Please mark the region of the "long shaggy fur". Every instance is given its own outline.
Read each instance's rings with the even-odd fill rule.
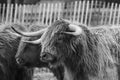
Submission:
[[[10,26],[9,28],[10,25],[1,24],[0,27],[0,31],[1,29],[0,34],[0,80],[32,80],[32,76],[33,70],[27,69],[20,67],[16,64],[15,55],[17,51],[17,48],[19,44],[20,38],[18,38],[18,37],[14,35],[9,33],[8,31],[7,33],[8,30],[11,31]]]
[[[116,67],[115,63],[118,63],[112,58],[115,57],[110,54],[117,54],[112,52],[114,50],[120,51],[119,50],[119,46],[114,37],[112,33],[109,32],[115,28],[102,28],[104,27],[98,28],[89,28],[85,26],[81,25],[79,25],[81,29],[82,27],[82,32],[80,35],[76,36],[75,36],[63,33],[66,32],[70,32],[69,28],[68,27],[69,24],[61,20],[58,20],[49,27],[47,31],[43,34],[42,39],[42,52],[44,53],[48,53],[53,56],[53,60],[49,62],[52,64],[50,65],[57,66],[61,64],[63,65],[65,70],[64,77],[67,80],[118,80],[117,68]]]
[[[54,73],[55,77],[59,80],[63,80],[63,68],[61,66],[54,69],[55,68],[51,68],[47,65],[49,64],[41,61],[39,56],[40,54],[41,49],[41,45],[36,44],[36,45],[31,44],[27,43],[24,43],[23,40],[33,40],[37,39],[41,37],[41,34],[40,36],[34,37],[22,37],[21,41],[20,42],[19,47],[17,52],[16,57],[21,59],[25,61],[23,62],[22,66],[30,67],[34,68],[35,67],[43,68],[44,67],[48,68]],[[37,25],[32,25],[29,27],[29,31],[32,32],[45,28],[45,26]]]

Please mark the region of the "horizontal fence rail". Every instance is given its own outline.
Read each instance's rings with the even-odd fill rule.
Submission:
[[[42,24],[49,25],[55,21],[56,20],[62,18],[81,23],[91,26],[93,26],[105,24],[109,24],[116,25],[120,24],[120,4],[114,3],[108,3],[99,1],[95,0],[97,1],[79,1],[67,2],[63,2],[45,3],[41,3],[34,5],[30,5],[12,4],[0,4],[0,23],[15,23],[30,24],[37,23]]]

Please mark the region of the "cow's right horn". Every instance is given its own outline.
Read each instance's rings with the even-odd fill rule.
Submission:
[[[11,28],[17,33],[23,36],[29,37],[36,36],[43,34],[44,32],[47,28],[45,28],[35,32],[26,32],[20,31],[16,29],[12,26]]]
[[[69,24],[68,26],[71,31],[74,31],[72,32],[64,32],[64,33],[76,36],[81,34],[82,32],[82,28],[78,25],[73,24]]]

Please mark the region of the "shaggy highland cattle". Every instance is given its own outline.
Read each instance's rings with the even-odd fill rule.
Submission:
[[[41,45],[40,44],[36,44],[24,43],[23,40],[33,40],[37,39],[41,37],[41,35],[40,35],[36,37],[22,37],[21,42],[20,42],[18,50],[16,56],[16,60],[19,65],[24,66],[28,68],[38,67],[39,68],[45,67],[50,69],[54,74],[58,80],[63,80],[63,68],[61,66],[54,69],[55,68],[51,68],[48,66],[49,64],[45,62],[42,62],[40,59],[40,55],[39,57],[41,50]],[[34,32],[41,29],[45,28],[45,26],[35,25],[31,25],[33,26],[30,26],[29,30],[30,32]]]
[[[119,43],[120,38],[119,37],[119,27],[110,26],[112,27],[101,26],[94,28],[90,28],[85,25],[73,23],[69,22],[71,21],[63,20],[57,20],[49,27],[45,30],[44,30],[36,32],[36,36],[38,36],[38,32],[40,34],[44,31],[44,32],[40,39],[33,41],[23,41],[26,42],[36,44],[41,44],[42,46],[42,51],[41,49],[42,55],[41,53],[41,58],[44,62],[48,62],[52,67],[55,67],[61,65],[64,67],[64,79],[69,80],[119,80],[118,75],[117,69],[116,63],[117,65],[119,64],[117,60],[116,60],[118,56],[116,56],[120,51],[119,52],[120,47],[118,43]],[[32,35],[25,35],[27,36],[35,36],[35,33],[34,35],[30,34]],[[24,35],[26,34],[19,32],[20,34]]]
[[[21,67],[20,67],[17,65],[15,57],[19,43],[20,39],[20,37],[17,37],[19,36],[13,33],[12,32],[11,27],[10,29],[10,25],[0,24],[0,80],[32,80],[32,77],[33,69],[28,69]]]
[[[41,38],[42,50],[41,49],[42,54],[41,56],[43,61],[49,62],[53,67],[58,65],[61,64],[63,65],[65,70],[64,77],[67,80],[118,80],[118,77],[117,68],[115,64],[116,62],[112,57],[111,52],[109,47],[112,47],[112,45],[116,46],[117,49],[119,46],[115,40],[112,35],[107,28],[98,29],[92,28],[94,29],[89,29],[88,27],[81,24],[82,25],[73,24],[66,21],[60,20],[58,20],[49,27],[48,28],[45,32]],[[118,48],[117,50],[119,50]]]
[[[106,28],[107,27],[90,28],[84,25],[80,24],[75,24],[65,20],[57,20],[57,21],[53,23],[50,27],[47,28],[41,38],[36,41],[27,41],[25,42],[34,43],[40,43],[42,44],[42,48],[41,53],[42,51],[41,58],[42,60],[49,63],[51,66],[55,67],[61,65],[63,66],[65,71],[64,74],[64,79],[69,80],[118,80],[118,76],[116,64],[118,64],[116,60],[114,59],[116,52],[119,52],[119,45],[116,39],[118,38],[114,36],[117,34],[113,33],[115,32],[111,33],[112,29],[114,31],[115,28],[114,27]]]

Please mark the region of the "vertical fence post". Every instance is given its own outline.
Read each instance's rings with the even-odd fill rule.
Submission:
[[[48,21],[50,12],[50,3],[47,4],[47,8],[46,11],[47,9],[46,14],[46,23],[44,24],[48,25]]]
[[[5,15],[5,6],[7,5],[3,4],[2,16],[2,23],[4,23]]]
[[[50,20],[49,25],[51,25],[53,17],[52,18],[53,14],[53,10],[54,6],[53,8],[53,3],[51,3],[51,7],[50,11],[51,9],[50,16]]]
[[[23,7],[22,11],[23,9],[22,14],[22,24],[24,24],[24,20],[25,12],[26,5],[23,5],[22,9]]]
[[[117,8],[117,4],[116,2],[114,9],[113,21],[112,24],[114,25],[116,21],[116,12]]]
[[[81,1],[79,1],[78,9],[77,13],[78,11],[77,15],[78,13],[77,18],[77,22],[81,21],[80,20],[80,16],[81,6]]]
[[[105,19],[105,24],[108,24],[109,14],[110,16],[110,11],[109,6],[110,8],[110,3],[107,3],[107,8],[105,10],[105,16],[106,14]]]
[[[91,3],[90,9],[89,12],[89,18],[88,25],[89,27],[91,23],[91,19],[93,10],[93,5],[94,1],[92,0]]]
[[[103,8],[102,12],[102,16],[101,23],[103,25],[104,24],[105,16],[105,5],[106,3],[104,1],[103,5],[102,10]]]
[[[42,17],[42,24],[44,24],[45,16],[45,14],[46,10],[45,12],[46,7],[46,3],[44,3],[43,6]]]
[[[54,14],[54,18],[53,22],[57,21],[56,20],[57,14],[58,5],[59,4],[55,3],[55,7],[54,11],[55,9]]]
[[[18,8],[18,23],[22,22],[21,21],[21,17],[22,11],[21,12],[22,5],[20,4]]]
[[[1,3],[0,6],[0,24],[2,20],[2,10],[1,12],[2,8]]]
[[[88,20],[86,19],[88,19],[88,15],[89,5],[89,1],[87,1],[86,10],[85,21],[84,25],[85,23],[86,25]]]
[[[59,3],[58,10],[58,19],[62,18],[61,17],[62,7],[62,3]]]
[[[76,18],[77,8],[78,4],[77,6],[78,1],[75,1],[74,9],[73,16],[73,21],[76,21]]]
[[[111,24],[112,16],[113,11],[113,7],[114,3],[113,2],[111,6],[110,13],[109,24]]]
[[[13,17],[13,4],[11,4],[10,15],[10,23],[12,23]]]
[[[69,14],[70,12],[69,17],[70,21],[74,20],[73,19],[73,8],[74,4],[75,3],[71,2],[70,3]]]
[[[82,12],[81,19],[81,23],[85,22],[84,21],[84,15],[85,7],[86,5],[84,0],[82,3]]]
[[[119,25],[120,20],[119,22],[120,18],[120,3],[119,6],[118,11],[118,15],[117,19],[118,17],[117,21],[117,25]]]
[[[69,9],[69,3],[65,3],[64,10],[64,11],[63,17],[66,19],[68,19],[68,15],[69,11],[68,13]]]
[[[8,23],[9,19],[8,21],[9,17],[9,16],[10,4],[8,2],[7,7],[6,18],[5,24],[6,23]]]
[[[16,23],[17,18],[17,14],[18,6],[19,5],[15,4],[15,8],[14,19],[14,23]]]
[[[42,8],[42,4],[40,2],[39,6],[39,10],[38,8],[39,11],[38,15],[39,13],[38,19],[38,23],[42,22],[41,21],[41,14]]]

